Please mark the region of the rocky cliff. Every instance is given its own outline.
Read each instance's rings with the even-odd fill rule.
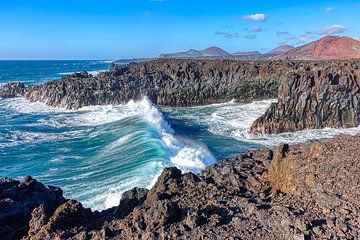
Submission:
[[[283,81],[280,86],[278,92],[278,102],[271,105],[264,115],[255,121],[251,128],[251,132],[256,133],[276,133],[309,129],[331,127],[339,128],[354,127],[359,126],[360,116],[360,61],[334,61],[330,62],[314,62],[310,65],[295,69],[289,77],[287,81]]]
[[[8,179],[0,180],[0,228],[3,239],[17,239],[20,235],[27,239],[275,239],[356,239],[360,234],[360,194],[358,186],[360,179],[360,158],[357,152],[360,147],[360,137],[350,137],[344,136],[327,141],[295,146],[281,145],[274,151],[266,150],[249,152],[220,162],[206,169],[199,176],[190,173],[182,174],[177,168],[165,168],[154,187],[149,190],[135,188],[123,194],[118,206],[101,212],[95,212],[85,208],[76,200],[65,200],[59,196],[60,191],[52,187],[47,188],[29,177],[20,182]],[[12,224],[14,219],[23,219],[17,223],[16,228]]]
[[[335,127],[340,128],[359,126],[359,98],[360,60],[306,61],[252,61],[246,62],[222,60],[156,60],[147,62],[128,64],[94,77],[85,72],[73,74],[62,79],[39,85],[24,86],[20,83],[10,83],[0,88],[0,97],[5,98],[21,95],[32,101],[40,101],[52,106],[76,109],[91,105],[122,104],[132,100],[137,100],[147,96],[154,104],[173,106],[192,106],[224,102],[234,99],[240,102],[246,102],[270,98],[278,98],[278,103],[274,103],[263,116],[254,123],[251,129],[251,133],[276,133],[313,128]]]
[[[260,99],[276,97],[277,89],[281,80],[285,80],[291,63],[277,62],[252,62],[197,60],[158,60],[126,65],[112,71],[93,77],[86,73],[78,73],[59,80],[46,83],[42,85],[33,85],[13,91],[17,88],[11,84],[4,86],[0,92],[0,97],[13,97],[15,92],[32,101],[40,101],[52,106],[58,106],[71,109],[76,109],[84,106],[93,105],[116,104],[124,103],[130,100],[136,100],[146,96],[155,104],[178,106],[191,106],[223,102],[235,99],[239,101],[249,101]]]

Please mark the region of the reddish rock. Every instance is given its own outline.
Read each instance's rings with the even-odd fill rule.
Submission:
[[[342,59],[360,59],[360,41],[347,37],[327,36],[318,40],[297,48],[291,50],[287,52],[280,55],[274,57],[273,59],[296,60],[319,60]]]

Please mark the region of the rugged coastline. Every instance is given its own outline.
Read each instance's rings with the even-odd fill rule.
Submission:
[[[6,98],[15,97],[20,95],[31,101],[39,101],[51,106],[75,109],[91,105],[121,104],[133,100],[138,100],[146,96],[155,104],[170,106],[195,106],[229,101],[233,99],[243,102],[273,98],[278,98],[278,103],[274,103],[263,116],[256,121],[251,128],[251,133],[278,133],[313,128],[322,128],[329,127],[342,128],[358,126],[359,120],[359,98],[360,60],[302,61],[251,61],[162,59],[125,65],[114,69],[108,72],[93,76],[85,72],[75,74],[40,85],[32,85],[26,86],[21,83],[10,83],[0,87],[0,98]]]
[[[0,209],[1,235],[11,239],[17,236],[22,236],[26,239],[188,239],[255,239],[331,239],[335,238],[348,239],[356,239],[360,233],[359,225],[360,213],[359,205],[360,195],[358,188],[359,178],[359,157],[356,150],[360,147],[360,137],[341,136],[334,139],[295,146],[281,145],[274,150],[262,150],[254,151],[225,160],[207,168],[198,175],[190,173],[182,174],[177,168],[166,168],[153,188],[149,190],[136,188],[124,193],[118,207],[96,213],[84,208],[78,201],[63,199],[61,189],[53,187],[46,187],[29,176],[20,182],[9,179],[2,179],[0,183]]]

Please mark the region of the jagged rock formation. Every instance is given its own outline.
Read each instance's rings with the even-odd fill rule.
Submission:
[[[25,84],[20,82],[16,82],[12,83],[8,83],[0,87],[0,98],[14,98],[20,95],[23,95],[25,91]]]
[[[355,60],[313,61],[268,61],[246,62],[223,60],[171,60],[167,59],[125,65],[106,73],[102,73],[94,77],[85,72],[77,73],[59,80],[39,85],[24,86],[20,83],[7,84],[0,89],[0,97],[4,98],[22,95],[31,101],[40,101],[52,106],[76,109],[89,105],[122,104],[132,100],[138,100],[146,96],[155,104],[173,106],[193,106],[223,102],[235,99],[240,102],[245,102],[278,97],[278,103],[274,103],[263,116],[254,123],[251,129],[251,133],[276,133],[301,130],[308,128],[317,128],[332,127],[341,128],[359,126],[359,97],[360,61]]]
[[[332,62],[313,62],[313,64],[303,68],[294,69],[287,81],[283,81],[278,90],[278,102],[271,105],[264,115],[255,121],[251,128],[251,132],[256,133],[277,133],[307,129],[312,129],[330,127],[340,128],[355,127],[359,125],[360,117],[360,61],[334,61]]]
[[[360,41],[347,37],[327,36],[315,41],[310,43],[291,50],[279,55],[274,57],[274,59],[295,60],[320,60],[343,59],[360,59]]]
[[[235,99],[239,101],[248,101],[275,97],[280,81],[286,79],[289,63],[277,62],[249,62],[227,61],[193,60],[158,60],[154,61],[125,65],[113,71],[99,74],[96,78],[86,73],[80,73],[65,77],[63,79],[39,85],[28,86],[18,93],[31,101],[40,101],[52,106],[58,106],[71,109],[76,109],[84,106],[93,105],[116,104],[126,103],[130,100],[136,100],[146,96],[155,104],[175,106],[191,106],[223,102]],[[0,97],[8,97],[6,88],[0,92]]]
[[[46,212],[44,206],[41,202],[28,208],[27,217],[32,209],[31,218],[28,227],[22,222],[22,227],[28,229],[27,239],[238,239],[356,239],[360,233],[360,192],[358,186],[360,179],[360,158],[356,151],[360,148],[360,137],[344,136],[322,142],[316,142],[309,145],[299,145],[295,146],[281,145],[274,152],[267,150],[249,152],[242,156],[238,155],[231,159],[224,160],[206,169],[199,176],[190,173],[182,174],[177,168],[166,168],[151,191],[140,189],[134,189],[124,194],[119,206],[102,212],[93,212],[89,209],[85,209],[78,201],[68,200],[51,212]],[[17,201],[25,202],[29,199],[20,194],[20,189],[7,187],[9,180],[0,181],[0,203],[8,201],[4,193],[9,191],[18,196]],[[0,204],[0,216],[3,216],[4,205]],[[6,214],[5,218],[5,228],[10,216]],[[29,190],[36,193],[36,187]],[[48,199],[47,204],[53,200]],[[52,204],[58,205],[59,201]]]
[[[1,179],[0,186],[0,238],[5,240],[8,239],[19,239],[27,233],[29,223],[33,209],[41,205],[42,212],[50,214],[54,212],[57,207],[65,202],[65,198],[63,198],[61,189],[50,186],[47,187],[40,183],[30,177],[26,177],[22,181],[18,181],[6,178]]]

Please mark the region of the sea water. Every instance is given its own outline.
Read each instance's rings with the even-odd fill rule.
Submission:
[[[6,176],[16,178],[30,175],[47,184],[61,187],[64,191],[65,197],[79,200],[87,207],[100,210],[117,205],[123,192],[134,187],[152,187],[164,167],[175,166],[185,172],[198,172],[219,160],[252,149],[271,148],[282,142],[291,143],[301,143],[311,139],[328,138],[342,133],[351,134],[360,133],[360,128],[310,130],[276,135],[254,136],[248,132],[253,121],[264,113],[275,99],[244,104],[233,101],[220,104],[187,108],[153,106],[145,96],[143,100],[115,106],[110,105],[85,107],[78,110],[68,110],[50,107],[38,102],[32,103],[22,98],[0,99],[0,177]],[[95,73],[108,69],[108,63],[104,61],[1,61],[0,65],[0,82],[21,81],[28,83],[38,83],[59,78],[65,74],[85,70]]]

